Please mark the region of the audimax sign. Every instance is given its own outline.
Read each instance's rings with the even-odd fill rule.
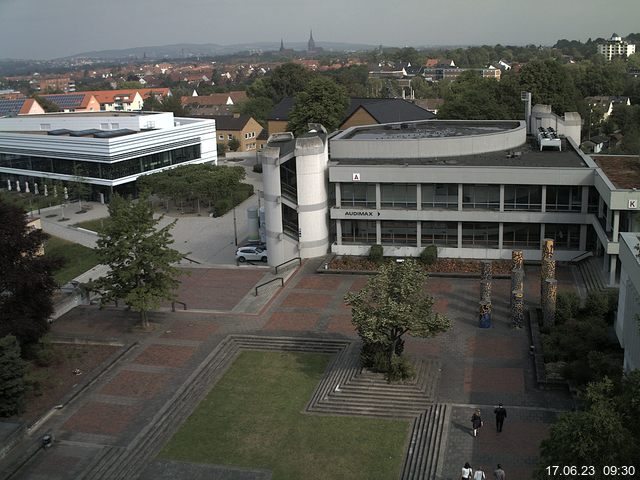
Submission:
[[[368,211],[344,211],[344,216],[365,217],[369,217],[380,216],[380,212]]]

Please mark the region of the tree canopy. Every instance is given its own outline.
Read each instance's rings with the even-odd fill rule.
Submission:
[[[447,330],[450,326],[450,321],[443,315],[433,311],[434,298],[426,293],[425,286],[427,275],[414,259],[405,259],[403,263],[390,262],[382,265],[378,274],[370,279],[360,292],[346,294],[345,302],[352,307],[352,321],[363,343],[362,359],[364,366],[380,365],[380,356],[385,358],[389,369],[394,357],[402,354],[403,344],[402,336],[407,333],[412,336],[427,338]]]
[[[95,281],[89,288],[101,294],[101,305],[122,299],[131,309],[140,313],[142,327],[148,327],[148,312],[157,308],[163,300],[171,300],[175,298],[174,291],[180,283],[178,279],[181,272],[175,265],[184,256],[179,252],[169,247],[173,242],[170,232],[176,221],[162,228],[158,228],[159,219],[155,219],[148,194],[144,194],[136,201],[128,200],[116,195],[109,205],[110,220],[99,233],[96,251],[101,262],[109,267],[109,273]]]
[[[39,252],[47,236],[42,230],[28,227],[26,215],[20,208],[0,200],[0,273],[0,333],[0,337],[13,334],[22,346],[36,343],[49,327],[48,319],[53,312],[52,294],[57,287],[52,273],[63,264],[61,259],[42,256]]]
[[[320,123],[330,132],[336,130],[343,120],[349,104],[349,98],[344,87],[337,84],[331,79],[324,77],[318,77],[309,82],[305,90],[296,95],[294,105],[289,115],[289,121],[287,129],[298,134],[306,132],[308,123]]]
[[[8,335],[0,338],[0,417],[6,417],[21,413],[23,409],[23,402],[25,390],[24,374],[25,368],[25,362],[22,360],[20,348],[15,336]]]
[[[551,429],[549,438],[542,442],[539,469],[536,478],[543,479],[549,478],[543,467],[549,465],[594,465],[596,473],[594,479],[601,480],[611,477],[603,475],[603,467],[614,465],[635,465],[640,455],[640,443],[637,439],[640,429],[637,419],[640,412],[640,403],[637,395],[640,391],[640,371],[635,371],[623,380],[621,391],[617,391],[612,381],[605,377],[602,381],[590,384],[586,394],[586,408],[582,411],[563,413]]]

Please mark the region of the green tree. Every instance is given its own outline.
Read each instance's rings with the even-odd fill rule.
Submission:
[[[384,356],[390,369],[394,357],[402,353],[404,342],[401,337],[407,333],[416,337],[428,338],[447,330],[450,326],[450,321],[444,316],[433,311],[434,298],[425,293],[426,274],[414,259],[407,259],[401,263],[387,263],[382,265],[378,275],[370,279],[362,290],[356,293],[348,293],[345,297],[346,303],[352,307],[352,321],[363,343],[362,358],[364,366],[369,366],[376,361],[375,357]]]
[[[76,165],[74,168],[74,174],[73,179],[70,186],[72,194],[73,194],[78,198],[80,211],[82,211],[82,201],[86,199],[89,194],[90,194],[91,188],[85,176],[85,171],[83,167]]]
[[[241,114],[251,116],[263,126],[265,129],[267,125],[267,118],[273,107],[273,103],[270,98],[264,97],[257,97],[255,98],[249,98],[248,100],[241,103],[236,107],[236,111]]]
[[[20,208],[0,200],[0,275],[0,337],[13,334],[23,347],[37,342],[49,327],[48,319],[53,312],[52,294],[57,287],[52,273],[63,264],[61,259],[42,256],[38,254],[48,236],[41,230],[28,227],[26,215]]]
[[[603,467],[611,465],[634,465],[635,460],[640,457],[639,443],[628,428],[616,406],[613,382],[606,378],[600,382],[590,384],[586,391],[586,410],[562,414],[551,429],[549,438],[541,442],[539,467],[536,477],[541,480],[550,478],[544,467],[551,465],[593,465],[595,469],[595,479],[602,480],[610,477],[603,475]],[[631,423],[638,422],[635,417]]]
[[[109,267],[109,273],[92,283],[91,288],[101,294],[101,304],[121,299],[133,310],[140,313],[141,324],[143,328],[148,328],[148,312],[157,308],[163,300],[171,300],[175,298],[174,290],[180,283],[178,279],[181,272],[175,265],[184,255],[169,247],[173,242],[170,232],[176,221],[162,228],[158,228],[160,219],[155,219],[148,194],[144,193],[137,202],[115,195],[109,206],[110,219],[99,234],[96,251],[101,262]]]
[[[21,413],[24,408],[25,383],[24,379],[25,367],[25,362],[22,360],[20,347],[15,336],[9,335],[0,338],[0,417],[7,417]]]
[[[294,105],[290,113],[287,129],[298,134],[306,132],[308,122],[320,123],[330,132],[335,131],[341,124],[349,104],[349,99],[345,89],[327,77],[318,77],[311,81],[305,90],[296,95]]]
[[[265,78],[265,89],[267,93],[260,96],[266,96],[271,98],[275,104],[285,97],[291,97],[304,90],[307,85],[315,75],[304,67],[300,65],[292,63],[287,63],[276,68],[270,76]]]
[[[53,113],[61,111],[58,105],[52,101],[46,98],[34,94],[32,98],[36,100],[44,110],[47,113]]]
[[[230,151],[235,152],[239,149],[241,145],[239,140],[235,137],[228,141],[227,145]]]
[[[155,111],[172,112],[177,117],[184,117],[189,115],[188,109],[183,106],[181,102],[181,97],[177,95],[167,96],[160,101],[156,99],[152,94],[143,102],[143,110],[150,111]]]
[[[519,75],[519,81],[521,89],[532,93],[532,99],[534,104],[544,104],[551,105],[554,112],[561,115],[565,112],[576,111],[577,107],[576,101],[579,95],[567,70],[558,62],[554,60],[534,60],[524,65]]]

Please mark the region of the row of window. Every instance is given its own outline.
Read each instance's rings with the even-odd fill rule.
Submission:
[[[380,184],[380,207],[386,208],[417,209],[417,189],[421,187],[421,208],[426,209],[444,209],[457,210],[459,201],[458,184]],[[504,185],[504,211],[542,211],[542,187],[537,185]],[[478,185],[464,184],[462,190],[462,209],[500,210],[500,185]],[[565,211],[580,212],[582,205],[582,186],[546,186],[546,211]],[[376,208],[376,183],[341,183],[341,207]],[[588,212],[597,213],[598,205],[598,194],[594,187],[589,188]]]
[[[498,249],[499,245],[499,223],[481,222],[462,222],[462,248],[478,247]],[[503,248],[520,248],[539,249],[541,242],[541,225],[525,223],[503,223]],[[458,247],[458,222],[440,222],[422,221],[420,225],[420,238],[422,246],[433,244],[443,247]],[[381,237],[381,245],[417,246],[417,223],[409,221],[380,221]],[[342,220],[342,244],[369,245],[377,243],[376,232],[376,221],[360,220]],[[556,249],[579,250],[580,225],[546,224],[544,236],[555,240]]]
[[[92,162],[76,160],[0,153],[0,167],[4,167],[46,173],[54,173],[94,178],[99,178],[112,180],[194,160],[200,158],[201,154],[200,145],[198,144],[121,161],[112,163]]]

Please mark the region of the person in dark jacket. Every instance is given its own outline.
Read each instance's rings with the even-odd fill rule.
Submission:
[[[473,436],[476,437],[477,435],[478,429],[480,429],[483,425],[482,419],[481,417],[481,413],[479,409],[476,409],[474,413],[471,418],[472,427],[473,431]]]
[[[496,424],[497,432],[501,432],[502,430],[504,421],[507,416],[507,412],[502,403],[499,403],[498,407],[494,410],[494,412],[496,419]]]

